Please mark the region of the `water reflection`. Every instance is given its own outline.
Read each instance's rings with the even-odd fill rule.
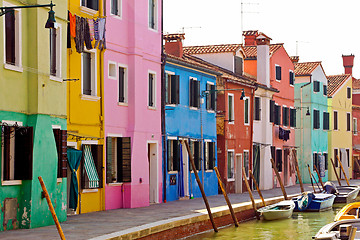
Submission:
[[[275,240],[284,239],[288,240],[311,239],[318,231],[321,227],[328,223],[332,222],[337,212],[341,209],[343,205],[336,205],[332,210],[321,212],[314,212],[304,213],[295,211],[290,219],[277,220],[277,221],[254,220],[242,223],[236,228],[232,226],[226,228],[220,229],[218,233],[210,232],[193,236],[187,239],[195,240],[193,239],[214,239],[218,240],[223,239],[243,239],[248,240],[252,239],[257,240]]]

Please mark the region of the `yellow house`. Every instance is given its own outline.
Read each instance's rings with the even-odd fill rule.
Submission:
[[[68,50],[67,59],[68,63],[67,74],[68,79],[67,96],[67,100],[68,148],[72,148],[80,150],[78,155],[81,156],[68,173],[68,213],[84,213],[104,210],[104,169],[103,146],[104,142],[103,121],[103,53],[104,49],[98,47],[91,49],[95,44],[95,40],[91,40],[91,48],[89,44],[86,27],[97,23],[93,20],[99,20],[103,19],[103,0],[89,0],[85,1],[73,0],[69,0],[68,5],[70,25],[70,36],[68,36]],[[71,172],[76,172],[76,178],[72,180],[78,182],[78,191],[72,191]],[[76,28],[71,24],[76,22]],[[71,153],[68,149],[68,155]],[[69,205],[72,200],[74,202]]]
[[[328,82],[328,110],[330,114],[330,123],[328,135],[328,148],[329,180],[336,180],[336,176],[330,158],[334,161],[336,170],[338,174],[343,180],[345,176],[341,172],[340,165],[336,159],[338,158],[341,162],[347,177],[352,178],[353,161],[352,160],[352,133],[351,129],[352,117],[352,76],[348,74],[327,76]]]

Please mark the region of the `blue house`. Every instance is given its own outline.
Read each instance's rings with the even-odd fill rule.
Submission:
[[[177,200],[181,198],[201,197],[201,193],[189,160],[188,153],[184,142],[187,141],[194,159],[195,165],[207,196],[218,194],[218,184],[214,167],[217,166],[216,128],[215,97],[215,91],[208,91],[216,89],[216,77],[220,74],[204,65],[191,60],[191,56],[183,55],[182,48],[182,39],[184,39],[184,34],[170,34],[165,36],[164,35],[166,56],[164,87],[163,88],[165,100],[165,132],[163,142],[163,147],[166,152],[166,156],[163,162],[164,178],[164,200],[169,201]]]
[[[328,181],[328,141],[329,119],[327,89],[327,78],[320,62],[306,62],[304,63],[295,63],[295,82],[294,86],[295,98],[295,106],[297,110],[296,137],[296,146],[300,148],[297,151],[297,155],[302,178],[304,183],[311,183],[310,178],[307,165],[309,165],[312,173],[318,182],[318,177],[314,165],[317,168],[323,181]]]

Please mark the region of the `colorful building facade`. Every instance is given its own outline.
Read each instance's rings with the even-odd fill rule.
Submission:
[[[217,165],[216,123],[215,100],[216,78],[219,74],[206,66],[196,62],[189,56],[183,54],[182,45],[184,34],[169,34],[164,36],[165,41],[165,51],[167,55],[165,69],[165,133],[163,146],[166,151],[166,157],[163,164],[164,170],[164,200],[171,201],[182,198],[201,197],[201,193],[189,160],[189,155],[186,148],[185,141],[188,142],[200,180],[203,185],[206,196],[216,195],[218,193],[217,178],[214,169]]]
[[[38,177],[42,177],[53,202],[56,214],[60,222],[66,221],[66,141],[61,141],[66,134],[66,83],[61,79],[66,78],[66,13],[66,2],[55,1],[56,23],[51,30],[44,27],[48,16],[48,8],[42,7],[31,9],[24,9],[16,8],[0,18],[3,29],[3,37],[0,42],[2,46],[0,77],[0,114],[1,162],[0,166],[1,172],[0,201],[3,211],[0,217],[0,231],[10,230],[20,228],[33,228],[55,224],[54,223],[45,198],[42,197],[42,189],[39,182]],[[7,7],[24,6],[22,1],[4,1],[3,6]]]
[[[157,203],[162,202],[162,160],[161,120],[161,1],[141,0],[143,1],[106,1],[106,26],[112,31],[106,31],[106,42],[107,48],[104,54],[104,135],[106,139],[104,149],[106,162],[105,209],[130,208],[147,206],[151,203]]]
[[[322,67],[321,62],[304,62],[304,63],[295,63],[295,106],[297,110],[296,147],[299,147],[297,153],[299,165],[299,169],[304,183],[311,183],[308,168],[308,164],[317,182],[318,180],[318,176],[314,166],[315,166],[320,174],[322,181],[325,182],[328,180],[328,171],[329,167],[332,168],[328,161],[328,145],[327,136],[330,129],[327,96],[327,80],[326,75]]]

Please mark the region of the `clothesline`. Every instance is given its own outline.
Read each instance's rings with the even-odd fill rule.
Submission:
[[[85,51],[85,47],[89,50],[94,49],[92,48],[97,48],[101,50],[106,48],[105,36],[106,26],[106,17],[87,18],[79,16],[68,11],[68,17],[69,21],[68,26],[68,48],[71,48],[71,39],[74,39],[75,43],[76,52],[81,53]],[[93,46],[93,40],[96,40]]]

